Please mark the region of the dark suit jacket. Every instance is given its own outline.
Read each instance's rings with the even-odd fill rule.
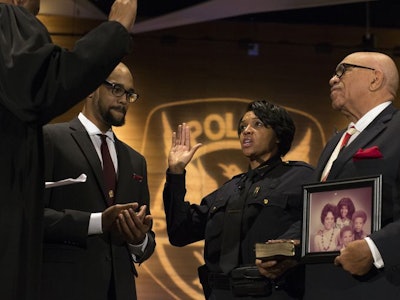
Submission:
[[[385,265],[384,269],[378,270],[374,268],[369,274],[360,278],[353,277],[342,269],[329,264],[306,265],[306,299],[353,299],[357,298],[370,299],[379,299],[384,295],[386,299],[400,299],[400,209],[400,141],[399,137],[400,125],[400,112],[391,104],[350,144],[343,150],[333,164],[327,180],[347,179],[356,177],[382,175],[383,179],[382,194],[382,228],[370,235],[382,255]],[[319,179],[325,165],[343,132],[341,132],[330,140],[323,151],[316,169],[316,181]],[[377,158],[353,160],[354,154],[360,149],[366,149],[377,145],[384,158]]]
[[[45,230],[44,237],[42,299],[106,299],[111,280],[115,287],[116,299],[136,299],[134,277],[137,273],[131,256],[125,243],[115,235],[105,234],[87,236],[90,213],[103,211],[107,208],[103,186],[102,170],[100,161],[90,138],[80,121],[76,118],[69,123],[49,125],[44,127],[44,132],[46,167],[46,181],[56,181],[68,178],[75,178],[84,172],[87,176],[86,182],[47,189],[45,200]],[[116,194],[116,203],[138,202],[141,206],[145,204],[149,207],[149,194],[147,180],[146,162],[143,156],[116,138],[115,143],[118,160],[118,182]],[[153,253],[155,245],[153,232],[149,232],[149,244],[138,262],[142,262]]]

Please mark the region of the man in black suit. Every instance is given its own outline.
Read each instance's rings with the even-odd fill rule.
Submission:
[[[349,127],[354,126],[356,130],[345,147],[339,153],[336,159],[331,157],[334,150],[344,137],[344,131],[340,132],[330,140],[323,151],[316,169],[316,180],[343,180],[357,177],[383,175],[382,194],[381,229],[360,240],[351,242],[336,258],[334,264],[316,264],[306,265],[306,274],[305,299],[335,299],[379,299],[384,296],[386,300],[399,299],[400,295],[400,144],[399,138],[400,124],[400,113],[392,103],[396,96],[399,78],[397,67],[391,58],[381,53],[371,52],[356,52],[345,57],[336,68],[335,75],[330,79],[332,107],[345,115],[350,122]]]
[[[116,0],[111,10],[108,22],[104,22],[80,40],[70,52],[52,43],[48,32],[41,22],[33,15],[39,12],[40,0],[0,0],[0,138],[1,142],[0,155],[0,296],[1,300],[40,300],[39,292],[42,245],[43,201],[44,182],[43,173],[43,157],[42,126],[80,101],[101,83],[132,48],[132,42],[129,32],[136,16],[136,0]]]
[[[44,127],[45,158],[45,173],[46,181],[55,182],[68,178],[75,178],[84,173],[87,177],[85,182],[47,188],[45,196],[45,219],[42,292],[42,299],[72,299],[121,300],[136,299],[135,278],[137,274],[134,263],[141,263],[150,257],[155,247],[154,234],[151,230],[152,219],[149,209],[149,193],[147,179],[146,161],[143,156],[116,138],[111,127],[124,125],[126,110],[138,97],[133,88],[133,78],[129,70],[124,64],[120,63],[103,83],[87,97],[81,114],[68,123],[52,124]],[[106,168],[106,159],[103,155],[101,134],[105,138],[117,179],[116,187],[112,189],[106,188],[102,169]],[[124,209],[123,203],[134,202],[136,209]]]

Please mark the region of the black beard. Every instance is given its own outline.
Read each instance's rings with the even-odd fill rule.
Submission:
[[[110,110],[108,110],[103,116],[104,121],[111,126],[114,126],[119,127],[124,125],[125,123],[125,113],[124,116],[120,119],[116,119],[110,112]]]

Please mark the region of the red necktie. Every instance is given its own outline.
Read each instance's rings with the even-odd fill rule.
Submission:
[[[354,126],[351,126],[346,132],[341,144],[340,149],[340,151],[346,146],[350,138],[356,131]]]
[[[116,184],[116,177],[115,170],[110,154],[106,139],[108,137],[105,135],[100,135],[102,142],[100,149],[101,149],[101,153],[103,162],[103,174],[106,194],[107,202],[109,206],[113,205],[114,203],[115,192]]]
[[[357,132],[356,128],[354,126],[350,126],[352,127],[349,127],[341,141],[339,147],[339,142],[338,144],[334,150],[322,174],[321,181],[326,181],[333,163],[336,159],[340,152],[344,149],[352,135]]]

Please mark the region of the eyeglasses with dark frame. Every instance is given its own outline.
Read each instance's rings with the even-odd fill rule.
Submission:
[[[126,100],[130,103],[134,103],[139,97],[139,95],[133,90],[128,90],[130,91],[125,90],[125,88],[119,84],[110,82],[111,81],[106,80],[102,83],[105,85],[109,86],[113,95],[119,97],[124,96],[122,95],[126,94]]]
[[[334,76],[336,76],[339,78],[341,78],[347,70],[349,68],[358,68],[372,70],[374,71],[376,69],[369,67],[352,64],[346,63],[342,63],[337,66],[335,71]]]

